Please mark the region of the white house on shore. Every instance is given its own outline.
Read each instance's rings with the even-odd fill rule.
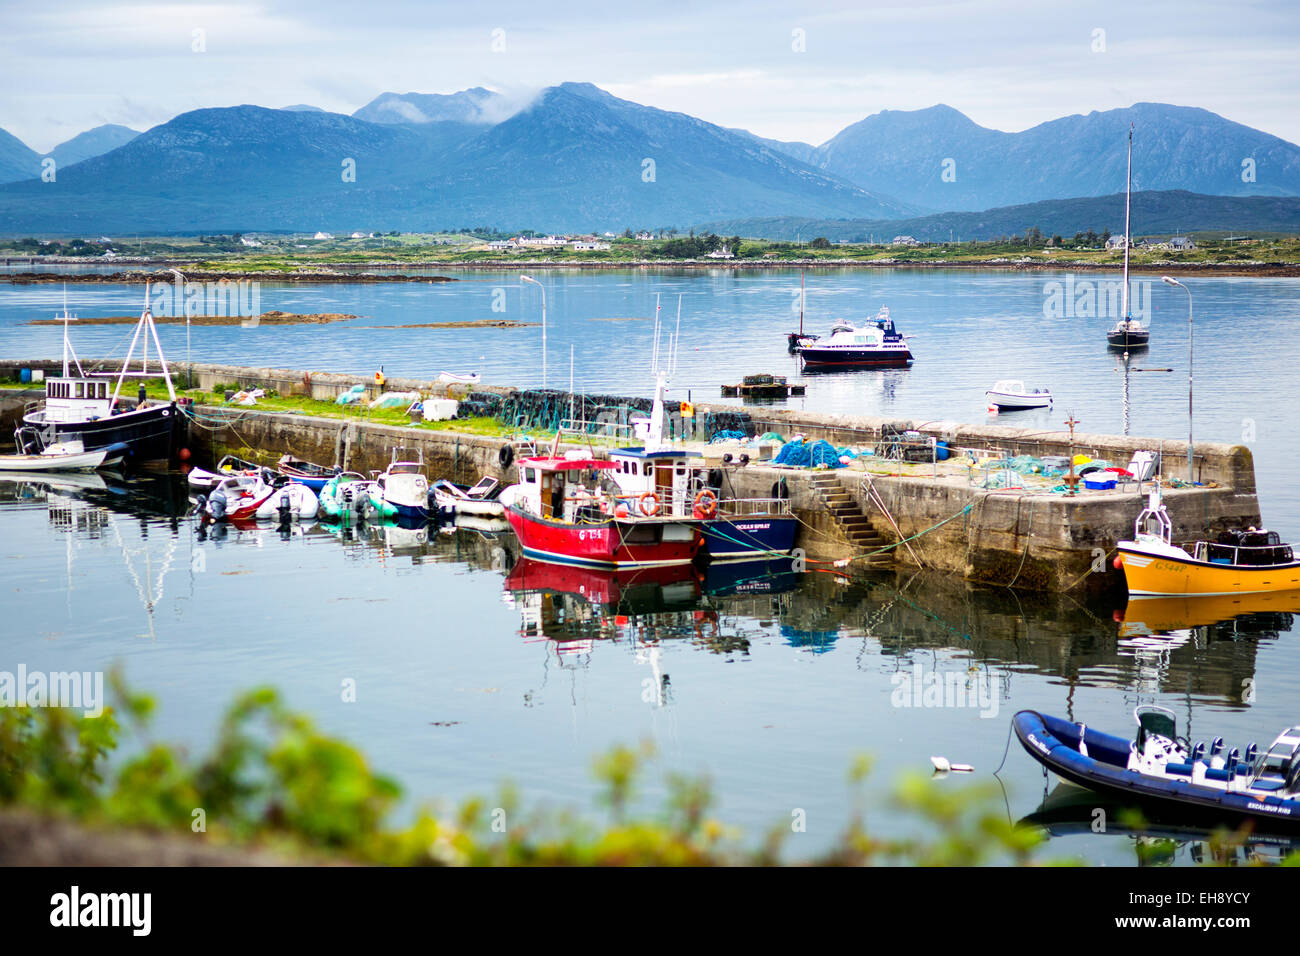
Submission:
[[[728,246],[724,244],[721,247],[706,254],[707,258],[718,259],[730,259],[734,258],[734,253],[730,250]]]
[[[608,242],[587,240],[580,240],[572,243],[572,248],[576,251],[605,251],[610,249],[612,245]]]
[[[913,247],[919,246],[921,242],[909,235],[901,235],[893,237],[892,245],[897,245]]]
[[[1196,244],[1190,237],[1182,236],[1172,236],[1166,244],[1167,248],[1171,251],[1192,251],[1196,249]]]
[[[1126,246],[1126,237],[1122,235],[1113,235],[1106,240],[1105,247],[1108,250],[1123,250]]]
[[[330,240],[334,238],[331,234],[323,231],[319,231],[312,237],[316,240]]]
[[[634,238],[638,241],[652,241],[654,237],[652,233],[648,232],[638,232]]]

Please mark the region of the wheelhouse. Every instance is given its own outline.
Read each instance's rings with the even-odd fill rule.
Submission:
[[[572,522],[595,515],[605,518],[601,505],[608,502],[611,490],[601,480],[602,475],[610,474],[615,466],[613,462],[583,457],[530,457],[517,462],[519,478],[514,504],[542,518]]]

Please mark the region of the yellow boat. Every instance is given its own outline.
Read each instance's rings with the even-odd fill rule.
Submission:
[[[1160,499],[1159,485],[1150,494],[1148,504],[1136,521],[1134,540],[1119,541],[1116,566],[1123,568],[1130,596],[1159,595],[1234,595],[1300,589],[1300,561],[1296,561],[1291,547],[1280,542],[1276,533],[1258,529],[1224,532],[1215,542],[1197,541],[1191,553],[1171,543],[1172,524]]]

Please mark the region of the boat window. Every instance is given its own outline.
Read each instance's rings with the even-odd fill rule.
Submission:
[[[534,483],[536,480],[535,471],[531,468],[524,469],[524,481],[527,483]]]
[[[651,463],[647,462],[643,464],[643,469],[642,474],[648,477],[651,473],[652,469]]]

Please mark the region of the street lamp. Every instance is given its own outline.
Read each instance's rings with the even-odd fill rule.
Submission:
[[[1193,323],[1192,296],[1189,288],[1184,284],[1169,276],[1163,276],[1162,281],[1169,285],[1181,287],[1188,293],[1189,351],[1188,384],[1188,405],[1189,427],[1188,458],[1188,483],[1194,483],[1193,464],[1193,439],[1192,434],[1193,412]]]
[[[543,388],[547,387],[547,335],[546,312],[546,301],[545,288],[541,283],[527,275],[520,275],[521,281],[531,283],[538,286],[542,295],[542,358]]]
[[[192,365],[190,343],[190,311],[186,301],[184,276],[178,269],[172,268],[168,270],[176,277],[176,284],[174,288],[173,301],[177,301],[175,297],[179,294],[181,306],[185,313],[186,320],[187,354],[187,389],[192,390],[193,386]]]

